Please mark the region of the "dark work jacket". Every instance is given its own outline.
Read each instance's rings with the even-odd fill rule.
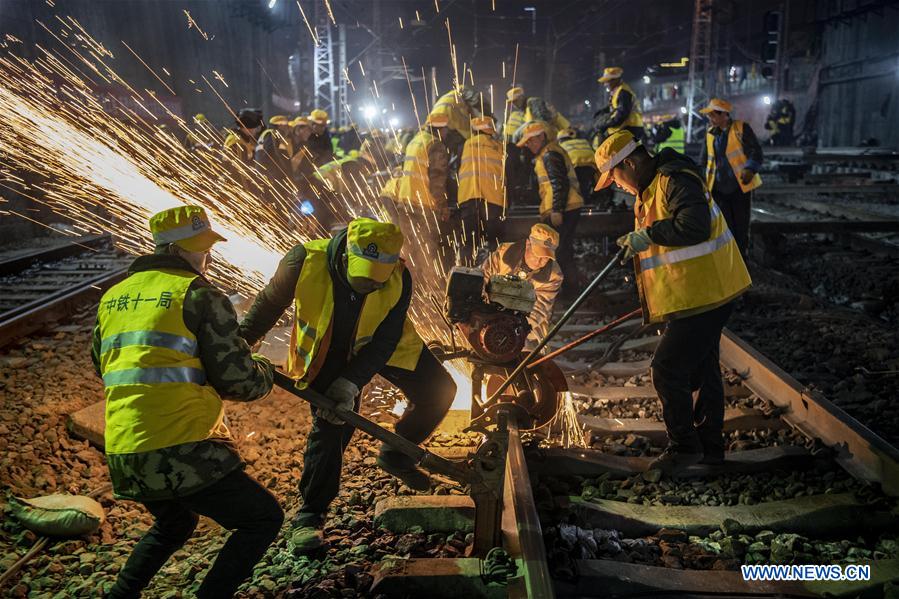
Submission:
[[[346,229],[332,237],[327,251],[334,299],[331,340],[325,360],[311,387],[323,393],[334,379],[343,376],[361,388],[369,382],[373,376],[383,368],[393,353],[401,337],[412,292],[412,277],[407,269],[403,275],[403,288],[399,300],[376,330],[372,340],[351,357],[353,337],[365,297],[353,291],[346,280],[343,262],[346,249]],[[306,255],[305,246],[297,245],[285,255],[269,283],[259,294],[240,326],[239,334],[251,345],[262,339],[294,301],[296,287]]]
[[[652,158],[652,168],[645,172],[638,183],[640,192],[649,186],[658,172],[671,177],[666,200],[671,217],[654,222],[648,231],[653,243],[664,246],[682,246],[693,245],[706,241],[711,233],[711,219],[701,170],[691,159],[669,148],[665,148]],[[696,177],[684,172],[678,172],[687,169],[695,173]]]
[[[552,192],[552,203],[551,210],[555,212],[564,212],[567,204],[570,187],[570,182],[568,176],[567,165],[564,158],[559,152],[553,151],[546,151],[542,157],[543,163],[550,181]]]

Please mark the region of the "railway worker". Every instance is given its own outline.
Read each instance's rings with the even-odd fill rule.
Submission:
[[[661,401],[669,442],[665,452],[649,466],[670,475],[698,462],[713,464],[722,463],[724,454],[723,424],[724,394],[719,362],[719,345],[721,332],[731,313],[733,300],[746,291],[752,282],[727,223],[706,188],[698,167],[691,159],[670,149],[663,149],[657,156],[651,156],[629,131],[618,131],[603,142],[596,152],[596,163],[601,175],[596,187],[603,188],[614,182],[623,190],[635,196],[635,230],[618,240],[619,245],[627,248],[627,257],[633,257],[637,283],[645,323],[668,323],[652,360],[651,370],[653,385]],[[694,407],[693,390],[700,393]]]
[[[516,86],[509,89],[506,94],[507,104],[505,122],[503,123],[502,134],[505,143],[506,153],[505,171],[506,179],[506,196],[509,204],[521,203],[525,200],[529,175],[529,168],[525,163],[525,153],[516,144],[516,133],[526,122],[526,102],[527,98],[522,87]]]
[[[559,241],[556,258],[565,276],[567,287],[577,283],[578,277],[573,255],[574,236],[584,201],[579,190],[579,183],[571,160],[557,141],[549,141],[547,136],[548,126],[542,121],[533,121],[524,126],[518,146],[527,148],[535,156],[534,169],[537,178],[540,200],[539,211],[542,222],[549,224],[559,233]]]
[[[244,108],[239,111],[235,120],[235,127],[227,133],[224,139],[223,146],[226,157],[224,163],[225,169],[233,181],[237,183],[248,193],[256,197],[262,197],[264,193],[257,178],[252,175],[255,168],[255,152],[258,139],[264,127],[264,120],[262,111],[258,109]]]
[[[439,361],[424,345],[406,316],[412,292],[412,278],[399,256],[404,237],[396,225],[359,217],[329,239],[317,239],[294,247],[283,257],[273,278],[257,297],[241,326],[240,334],[252,345],[261,340],[292,303],[294,307],[294,327],[288,359],[288,371],[300,388],[310,388],[323,394],[341,408],[358,410],[362,390],[377,373],[403,391],[410,405],[395,425],[396,432],[417,445],[427,439],[448,411],[455,394],[455,383]],[[338,494],[343,453],[354,432],[333,410],[312,408],[313,425],[309,434],[299,488],[303,503],[293,522],[289,538],[298,551],[314,550],[322,544],[321,529],[330,503]],[[409,458],[383,445],[376,464],[414,490],[428,490],[430,478]]]
[[[602,111],[594,124],[594,129],[600,133],[601,139],[623,129],[627,130],[638,140],[642,140],[644,135],[642,115],[636,95],[629,85],[622,80],[624,70],[619,67],[607,67],[597,82],[604,83],[609,96],[609,102],[607,110]]]
[[[763,159],[762,148],[749,123],[731,118],[732,107],[730,103],[715,97],[700,112],[707,115],[709,122],[701,160],[706,166],[706,184],[714,200],[721,210],[744,258],[748,248],[751,211],[752,191],[763,184],[758,173]]]
[[[535,347],[548,332],[552,317],[554,304],[563,282],[563,274],[555,259],[555,253],[559,243],[559,234],[551,226],[541,223],[531,226],[529,236],[523,240],[499,244],[497,249],[489,254],[480,266],[487,280],[494,275],[514,275],[529,281],[533,284],[536,295],[536,303],[528,318],[531,329],[527,339],[526,350]]]
[[[320,109],[316,109],[311,111],[308,117],[312,131],[311,136],[307,143],[307,147],[312,157],[312,161],[316,166],[320,166],[334,160],[334,149],[331,139],[331,135],[328,129],[329,119],[329,114],[325,111]]]
[[[458,203],[463,228],[461,250],[463,260],[470,264],[477,249],[484,241],[490,250],[496,249],[502,234],[502,220],[505,209],[505,199],[503,175],[503,145],[493,137],[496,133],[494,120],[490,117],[477,117],[471,120],[472,136],[466,141],[463,149],[458,178],[459,182]]]
[[[155,254],[138,257],[130,267],[128,277],[108,290],[100,302],[92,347],[92,360],[103,380],[106,403],[105,450],[115,497],[141,502],[154,517],[154,525],[135,546],[108,596],[112,598],[137,598],[166,560],[190,538],[201,514],[210,518],[233,531],[196,593],[201,598],[231,597],[275,538],[283,521],[283,513],[275,497],[247,473],[225,421],[222,399],[249,401],[266,396],[272,388],[272,366],[263,358],[254,356],[246,342],[237,335],[238,321],[228,297],[205,279],[212,245],[225,239],[212,230],[203,207],[181,206],[156,213],[149,221],[156,247]]]
[[[579,184],[579,189],[584,200],[591,198],[598,176],[594,159],[594,151],[589,141],[578,136],[577,130],[571,127],[561,130],[557,138],[561,147],[565,150],[572,162]]]
[[[275,115],[269,119],[270,127],[262,131],[259,137],[255,153],[256,160],[261,166],[266,175],[272,182],[290,180],[292,171],[290,161],[294,153],[292,142],[292,128],[288,117],[281,115]]]

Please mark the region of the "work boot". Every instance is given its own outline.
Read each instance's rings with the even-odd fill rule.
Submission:
[[[321,518],[310,517],[310,515],[300,512],[293,520],[289,529],[285,535],[296,552],[301,553],[311,552],[320,548],[323,543],[323,534],[322,532],[323,522]]]
[[[703,453],[699,452],[686,452],[669,446],[662,454],[650,463],[648,470],[658,470],[667,475],[672,476],[699,462],[703,459]]]
[[[720,466],[724,464],[725,460],[723,451],[721,452],[716,452],[704,452],[702,459],[697,463],[704,465],[716,466]]]
[[[379,467],[386,472],[399,479],[410,488],[417,491],[424,492],[430,490],[430,480],[427,474],[415,465],[412,459],[404,454],[386,449],[382,449],[376,462]]]

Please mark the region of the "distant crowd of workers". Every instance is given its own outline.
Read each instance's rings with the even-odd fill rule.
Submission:
[[[134,261],[125,280],[111,287],[101,299],[91,353],[106,396],[105,446],[115,497],[143,502],[155,524],[135,546],[108,597],[136,597],[167,560],[188,540],[202,514],[233,531],[194,594],[199,597],[231,597],[282,528],[284,513],[273,494],[247,473],[227,423],[222,400],[252,401],[266,396],[273,387],[273,365],[252,352],[289,307],[294,315],[286,369],[298,387],[319,392],[331,406],[315,408],[298,487],[302,501],[287,532],[292,552],[314,551],[324,543],[322,531],[330,504],[338,494],[343,454],[355,430],[340,418],[341,410],[359,410],[362,389],[378,374],[404,392],[409,404],[394,430],[413,443],[425,442],[446,414],[457,390],[449,373],[420,337],[409,316],[414,277],[401,256],[415,250],[421,231],[406,231],[397,223],[361,217],[334,227],[331,236],[296,244],[281,260],[276,272],[240,323],[227,296],[206,278],[213,244],[226,240],[213,229],[203,207],[181,206],[155,214],[148,222],[157,250]],[[649,150],[638,106],[620,68],[608,68],[600,79],[610,88],[609,109],[597,118],[595,142],[576,134],[565,119],[539,98],[527,97],[521,87],[509,89],[507,118],[501,130],[472,89],[448,93],[439,99],[419,130],[403,145],[374,132],[334,145],[327,129],[329,116],[318,109],[305,118],[272,117],[267,128],[259,111],[245,110],[221,144],[238,156],[236,175],[246,163],[317,197],[320,204],[373,198],[433,222],[447,241],[453,233],[451,196],[455,196],[467,254],[456,258],[471,262],[482,245],[481,263],[486,273],[520,275],[533,282],[539,301],[530,321],[536,340],[547,332],[559,288],[573,273],[572,244],[584,198],[615,185],[634,199],[634,230],[616,240],[633,263],[644,321],[666,326],[651,364],[652,382],[661,402],[670,444],[650,467],[672,475],[698,462],[715,465],[724,463],[724,394],[719,363],[719,338],[737,299],[752,284],[744,260],[750,195],[760,184],[761,149],[749,125],[731,118],[732,105],[716,97],[702,111],[709,119],[704,170],[673,146]],[[512,188],[524,193],[532,167],[540,217],[525,239],[501,244],[501,218]],[[409,458],[383,445],[375,463],[418,492],[429,489],[430,478]],[[390,158],[402,149],[402,162]]]

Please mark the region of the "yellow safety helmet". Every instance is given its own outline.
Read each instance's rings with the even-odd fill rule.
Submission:
[[[597,149],[594,156],[597,168],[601,172],[594,190],[599,190],[609,186],[612,182],[611,173],[613,168],[630,155],[640,144],[628,130],[618,130],[607,137]]]
[[[209,250],[215,242],[226,240],[223,236],[212,230],[209,219],[203,207],[191,205],[184,205],[162,211],[152,216],[149,220],[149,225],[156,246],[173,243],[188,251],[195,252],[204,252]]]
[[[712,98],[707,106],[699,110],[700,113],[705,114],[715,111],[730,113],[732,112],[732,104],[725,100],[718,98]]]
[[[369,218],[357,218],[349,223],[347,234],[347,273],[352,276],[371,279],[378,282],[385,282],[392,274],[399,260],[399,253],[405,240],[403,234],[398,226],[391,223],[380,222]]]
[[[577,137],[577,132],[573,127],[569,127],[561,130],[557,135],[557,139],[561,140],[562,139],[573,138]]]
[[[623,76],[623,69],[619,67],[608,67],[604,69],[602,76],[598,78],[598,82],[604,83],[612,80],[619,79]]]
[[[275,115],[270,118],[269,124],[273,126],[287,126],[291,123],[287,116],[281,115]]]
[[[426,120],[426,124],[432,127],[445,127],[449,125],[449,118],[448,114],[444,113],[433,113],[429,114]]]
[[[309,118],[305,116],[297,116],[288,123],[292,127],[303,126],[307,127],[311,126]]]
[[[507,101],[513,101],[525,95],[525,90],[521,87],[516,87],[511,88],[507,91],[506,96]]]
[[[555,252],[559,244],[559,233],[549,225],[542,223],[537,223],[531,227],[528,239],[530,243],[531,251],[538,256],[555,257]]]
[[[541,121],[531,121],[525,125],[522,131],[521,139],[515,144],[519,147],[525,147],[527,140],[547,131],[547,126],[545,122]]]
[[[493,118],[488,116],[479,116],[471,119],[471,126],[472,130],[485,132],[491,135],[495,133],[496,131],[495,123]]]
[[[329,122],[329,116],[327,112],[320,109],[316,109],[310,112],[309,119],[310,121],[317,124],[327,125]]]

